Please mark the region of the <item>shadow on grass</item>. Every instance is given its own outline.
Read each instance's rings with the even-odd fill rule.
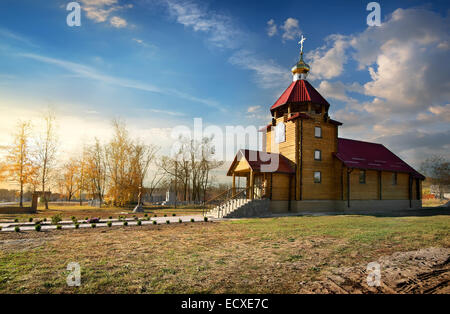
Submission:
[[[18,206],[0,206],[0,214],[28,214],[37,213],[30,207],[22,207],[22,208],[17,205]]]
[[[450,215],[450,208],[442,207],[429,207],[427,208],[418,209],[396,210],[389,211],[371,210],[360,211],[356,210],[351,210],[343,212],[338,212],[310,213],[312,212],[301,214],[303,213],[298,213],[298,216],[326,216],[349,215],[369,216],[376,217],[419,217],[442,216],[442,215],[446,216]]]

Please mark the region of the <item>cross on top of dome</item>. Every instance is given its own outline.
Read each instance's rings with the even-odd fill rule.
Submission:
[[[302,35],[300,40],[298,44],[301,46],[300,60],[299,61],[292,69],[293,77],[293,81],[301,80],[306,79],[307,76],[310,70],[310,66],[306,63],[304,62],[303,57],[303,45],[306,39],[307,38]]]

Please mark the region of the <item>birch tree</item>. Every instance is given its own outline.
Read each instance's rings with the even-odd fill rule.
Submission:
[[[94,197],[100,201],[100,208],[103,203],[106,189],[107,181],[107,171],[105,151],[104,147],[101,144],[98,139],[95,139],[95,144],[88,148],[86,154],[86,178],[87,186]]]
[[[45,206],[45,209],[48,209],[48,200],[46,194],[46,189],[50,186],[54,169],[56,165],[56,157],[58,142],[57,144],[56,125],[56,118],[52,112],[48,112],[43,119],[43,125],[44,129],[41,135],[37,141],[37,162],[39,169],[39,173],[40,185],[42,189],[42,194]]]

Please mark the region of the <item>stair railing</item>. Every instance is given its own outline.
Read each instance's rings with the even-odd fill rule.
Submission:
[[[231,199],[233,195],[233,190],[234,190],[236,194],[242,192],[240,191],[245,190],[245,188],[231,188],[227,190],[214,197],[206,202],[205,203],[203,210],[203,216],[205,216],[207,212],[216,207],[219,206],[224,203]]]
[[[242,203],[249,198],[250,188],[235,188],[235,193],[233,196],[233,189],[229,189],[229,190],[222,193],[205,203],[205,207],[203,213],[204,217],[209,209],[217,209],[217,219],[225,216],[235,209],[236,203]],[[254,187],[255,192],[252,199],[261,199],[265,198],[265,193],[264,186],[265,185],[261,184]],[[260,195],[255,191],[258,189],[261,191]]]
[[[236,192],[236,194],[228,199],[223,201],[223,202],[216,207],[218,209],[217,218],[221,218],[225,216],[229,213],[235,209],[229,208],[234,205],[234,201],[232,204],[231,200],[232,201],[246,200],[247,198],[249,189],[247,188],[241,188],[239,192]]]

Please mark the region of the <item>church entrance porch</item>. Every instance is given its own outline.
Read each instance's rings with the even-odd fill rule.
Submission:
[[[279,154],[245,150],[240,150],[236,156],[228,172],[228,176],[233,176],[232,185],[233,196],[237,195],[238,191],[236,187],[236,181],[243,177],[246,181],[245,192],[246,198],[251,200],[256,199],[265,199],[290,200],[294,196],[292,183],[294,182],[295,168],[287,158]]]

